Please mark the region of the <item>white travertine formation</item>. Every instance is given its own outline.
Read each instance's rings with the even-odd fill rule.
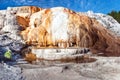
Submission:
[[[102,51],[111,51],[112,46],[115,46],[112,44],[116,44],[116,46],[114,47],[119,47],[119,39],[115,38],[114,37],[110,32],[109,30],[119,35],[120,25],[114,19],[109,16],[101,14],[93,13],[90,12],[81,14],[78,13],[62,7],[56,7],[48,9],[43,9],[35,7],[31,7],[27,6],[28,7],[20,7],[10,8],[10,7],[5,11],[0,11],[0,24],[1,32],[5,32],[9,33],[5,35],[9,36],[8,38],[10,39],[22,41],[24,38],[24,41],[28,42],[28,44],[38,44],[38,46],[43,47],[43,46],[46,47],[56,46],[62,48],[70,47],[74,47],[79,46],[80,49],[81,45],[83,47],[87,47],[89,48],[94,45],[96,46],[94,48],[101,52]],[[73,56],[74,52],[73,52],[69,49],[64,49],[67,50],[68,51],[61,50],[61,54],[57,53],[57,48],[54,53],[54,50],[52,55],[48,53],[52,53],[51,51],[46,52],[47,50],[46,48],[44,55],[43,54],[44,57],[43,58],[49,59],[49,56],[51,56],[50,60],[51,59],[58,59],[69,56]],[[41,57],[42,52],[42,48],[41,50],[38,49],[37,54],[35,53],[38,57]],[[21,26],[22,26],[25,25],[23,31],[20,30]],[[119,51],[117,48],[114,48],[113,51]],[[19,15],[19,20],[17,20],[17,18]],[[18,24],[19,21],[22,24]],[[109,33],[107,34],[103,34],[107,32]],[[103,47],[103,46],[107,46],[108,47]],[[21,37],[20,35],[22,35],[22,39]],[[101,23],[102,25],[98,24]],[[72,53],[71,55],[70,50]],[[113,40],[116,39],[116,41]],[[77,49],[74,50],[77,51]],[[2,37],[1,40],[3,39]],[[40,52],[38,53],[39,50]],[[59,54],[59,58],[58,56]]]
[[[36,54],[37,58],[49,60],[55,60],[68,59],[66,58],[70,59],[74,59],[80,56],[87,55],[89,56],[91,53],[87,48],[75,48],[71,49],[32,49],[32,53]]]
[[[5,16],[6,10],[0,10],[0,29],[2,29],[4,25],[5,18],[6,14]]]
[[[94,13],[91,11],[89,11],[82,14],[85,14],[91,18],[95,19],[105,27],[114,33],[115,35],[120,36],[120,24],[111,16],[105,14],[99,13]]]

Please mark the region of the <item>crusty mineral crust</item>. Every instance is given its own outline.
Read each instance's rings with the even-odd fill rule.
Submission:
[[[119,56],[120,54],[120,49],[119,51],[120,45],[120,38],[112,34],[113,33],[104,27],[97,21],[88,17],[83,14],[80,14],[65,8],[61,7],[54,7],[56,8],[44,9],[43,9],[38,12],[37,11],[30,16],[30,19],[27,20],[31,22],[26,22],[30,24],[24,24],[28,27],[23,28],[26,29],[21,32],[21,35],[26,42],[27,44],[34,45],[41,47],[51,47],[52,45],[53,49],[55,47],[61,48],[78,47],[86,47],[91,49],[93,53],[104,53],[105,56]],[[24,26],[19,20],[17,21]],[[24,16],[23,19],[24,20],[25,20]],[[22,17],[21,15],[20,17]]]

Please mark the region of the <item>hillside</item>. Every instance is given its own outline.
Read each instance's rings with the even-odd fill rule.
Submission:
[[[94,13],[90,11],[85,13],[79,12],[79,13],[63,7],[54,7],[49,9],[45,9],[33,6],[24,6],[22,7],[9,7],[5,10],[0,10],[0,57],[1,61],[0,66],[1,73],[0,74],[0,79],[5,80],[13,80],[11,79],[20,80],[34,80],[32,79],[39,80],[80,80],[78,79],[85,80],[119,80],[120,68],[119,69],[120,63],[120,58],[119,60],[120,52],[120,24],[113,18],[111,16],[99,13]],[[4,60],[3,55],[7,50],[10,50],[12,54],[12,61],[6,61],[5,60],[6,64],[1,62]],[[30,63],[26,62],[27,59]]]

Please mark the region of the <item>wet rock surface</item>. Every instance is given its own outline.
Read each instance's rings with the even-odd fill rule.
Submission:
[[[93,53],[103,53],[105,57],[106,56],[120,56],[120,49],[119,51],[120,45],[120,38],[117,36],[112,34],[117,33],[113,31],[110,31],[110,29],[114,29],[115,27],[119,29],[119,25],[117,25],[118,24],[114,19],[113,21],[115,22],[112,24],[116,24],[115,26],[110,25],[112,28],[104,27],[109,25],[109,24],[108,24],[104,26],[103,24],[98,21],[97,22],[98,16],[96,16],[96,18],[92,17],[92,18],[85,15],[86,14],[81,14],[68,9],[63,7],[54,7],[49,9],[44,9],[38,12],[33,13],[30,17],[29,21],[28,22],[29,24],[27,28],[22,31],[21,30],[21,35],[28,45],[33,45],[37,47],[38,48],[44,47],[47,48],[51,47],[56,48],[54,47],[61,48],[79,47],[79,48],[81,47],[86,48],[84,47],[90,48]],[[111,24],[112,22],[111,18],[108,17],[110,16],[106,16],[106,19],[100,19],[104,21],[103,22],[108,20]],[[22,26],[22,22],[18,21],[19,22],[20,22]],[[23,20],[27,20],[25,19],[23,17]],[[103,18],[105,17],[100,17]],[[109,20],[107,19],[111,19]],[[61,18],[62,17],[64,18]]]
[[[120,58],[116,57],[108,57],[110,58],[102,57],[92,57],[98,60],[89,63],[89,59],[88,62],[80,63],[75,63],[71,62],[67,63],[62,62],[50,61],[42,61],[38,62],[35,64],[21,64],[16,66],[18,66],[24,69],[22,71],[23,73],[22,74],[25,78],[25,80],[34,80],[32,79],[37,80],[118,80],[120,79],[119,74],[120,76]]]
[[[90,60],[77,63],[73,62],[68,62],[52,61],[41,60],[37,62],[32,64],[24,62],[25,63],[20,63],[22,60],[18,63],[12,66],[11,66],[4,64],[0,64],[0,71],[1,69],[0,78],[2,80],[119,80],[120,78],[120,58],[118,57],[91,57],[97,60],[90,62],[89,62]]]
[[[74,49],[71,48],[67,49],[69,48],[63,49],[56,49],[52,48],[46,49],[42,48],[44,49],[32,49],[32,53],[36,55],[37,58],[49,60],[58,60],[65,59],[69,58],[70,60],[70,58],[73,59],[74,59],[81,56],[86,55],[91,55],[92,54],[89,50],[88,48],[72,48]]]

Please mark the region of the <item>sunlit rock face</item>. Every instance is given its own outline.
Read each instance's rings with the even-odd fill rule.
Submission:
[[[80,32],[80,27],[84,27],[83,26],[87,27],[91,26],[92,21],[87,16],[81,15],[78,14],[74,12],[67,9],[60,7],[56,7],[58,8],[45,9],[41,11],[35,13],[31,15],[30,20],[29,26],[26,30],[21,33],[22,35],[23,33],[23,38],[27,40],[26,41],[30,44],[33,44],[38,43],[38,45],[42,46],[40,47],[45,46],[55,46],[63,48],[68,47],[79,46],[83,44],[80,44],[80,38],[81,40],[80,34],[81,30]],[[88,45],[90,45],[89,43]]]
[[[20,16],[24,14],[28,14],[24,16],[28,18],[29,18],[30,15],[38,10],[38,8],[33,6],[29,7],[31,6],[26,6],[22,7],[8,7],[7,10],[3,11],[5,12],[1,11],[0,15],[1,14],[0,18],[2,18],[1,21],[0,25],[2,29],[0,30],[3,32],[11,33],[10,37],[11,35],[11,38],[15,38],[13,39],[18,40],[22,39],[20,37],[22,36],[19,36],[19,32],[20,32],[22,28],[19,26],[22,26],[18,24],[18,20],[17,20],[19,16],[20,14]]]
[[[20,31],[21,31],[23,27],[20,26],[22,25],[19,25],[17,18],[20,16],[18,15],[22,16],[22,14],[27,14],[27,16],[29,15],[28,19],[29,18],[31,14],[39,10],[39,9],[38,7],[30,6],[25,6],[23,7],[9,7],[5,10],[0,10],[0,47],[8,49],[8,48],[13,51],[16,52],[20,52],[21,50],[25,45],[23,40],[20,35]]]
[[[36,48],[32,49],[32,53],[34,53],[35,54],[37,58],[49,60],[73,60],[80,59],[82,57],[90,58],[88,57],[92,54],[88,48],[72,48],[74,49],[68,48],[64,48],[60,49],[62,48],[56,49],[57,48],[53,49],[55,48],[49,49],[49,48],[35,49]]]
[[[78,57],[79,54],[82,54],[77,52],[83,51],[83,53],[88,53],[91,49],[92,53],[103,53],[103,55],[108,56],[119,56],[120,54],[120,49],[119,51],[120,45],[120,38],[114,34],[118,34],[119,35],[119,25],[114,19],[107,16],[104,17],[104,15],[100,17],[100,21],[99,19],[99,15],[97,14],[81,13],[77,13],[68,9],[61,7],[56,7],[48,9],[44,9],[32,6],[25,6],[23,7],[15,7],[11,8],[11,7],[6,10],[0,11],[0,42],[1,40],[0,45],[3,46],[11,46],[11,49],[15,49],[20,51],[22,49],[21,44],[25,43],[36,47],[31,51],[36,55],[41,58],[52,59],[63,58],[69,56],[69,57],[73,56],[73,55]],[[51,49],[47,52],[48,49],[45,48],[55,48],[55,51]],[[88,52],[80,49],[84,48],[82,49],[87,48]],[[53,51],[53,55],[47,53],[51,53],[52,52],[50,51]],[[67,51],[64,51],[64,47],[65,49]],[[71,50],[69,49],[73,49],[73,51]],[[73,52],[72,54],[69,52]],[[110,23],[110,28],[109,26]],[[44,56],[43,54],[44,51]]]
[[[100,13],[94,13],[91,11],[86,12],[82,13],[90,17],[91,18],[95,19],[106,28],[113,32],[113,34],[118,35],[116,36],[120,36],[120,24],[112,17],[111,16]]]
[[[45,47],[45,48],[49,47],[58,48],[70,48],[75,47],[73,48],[80,47],[84,47],[89,48],[95,53],[103,53],[107,56],[116,56],[120,55],[120,49],[119,51],[120,45],[120,40],[117,36],[113,35],[113,33],[101,25],[96,19],[92,19],[83,14],[77,13],[68,9],[60,7],[54,7],[56,8],[44,9],[40,10],[39,12],[33,13],[30,17],[30,21],[28,27],[24,28],[26,29],[22,31],[21,34],[23,38],[27,43],[28,44],[35,45],[40,48]]]
[[[23,7],[19,7],[19,10],[18,8],[16,15],[18,16],[16,17],[19,25],[22,26],[23,29],[27,27],[28,27],[29,23],[30,17],[32,14],[41,10],[43,9],[38,7],[32,6],[25,6]]]
[[[5,13],[6,11],[5,10],[1,10],[0,13],[0,29],[2,29],[4,25],[5,17]]]

